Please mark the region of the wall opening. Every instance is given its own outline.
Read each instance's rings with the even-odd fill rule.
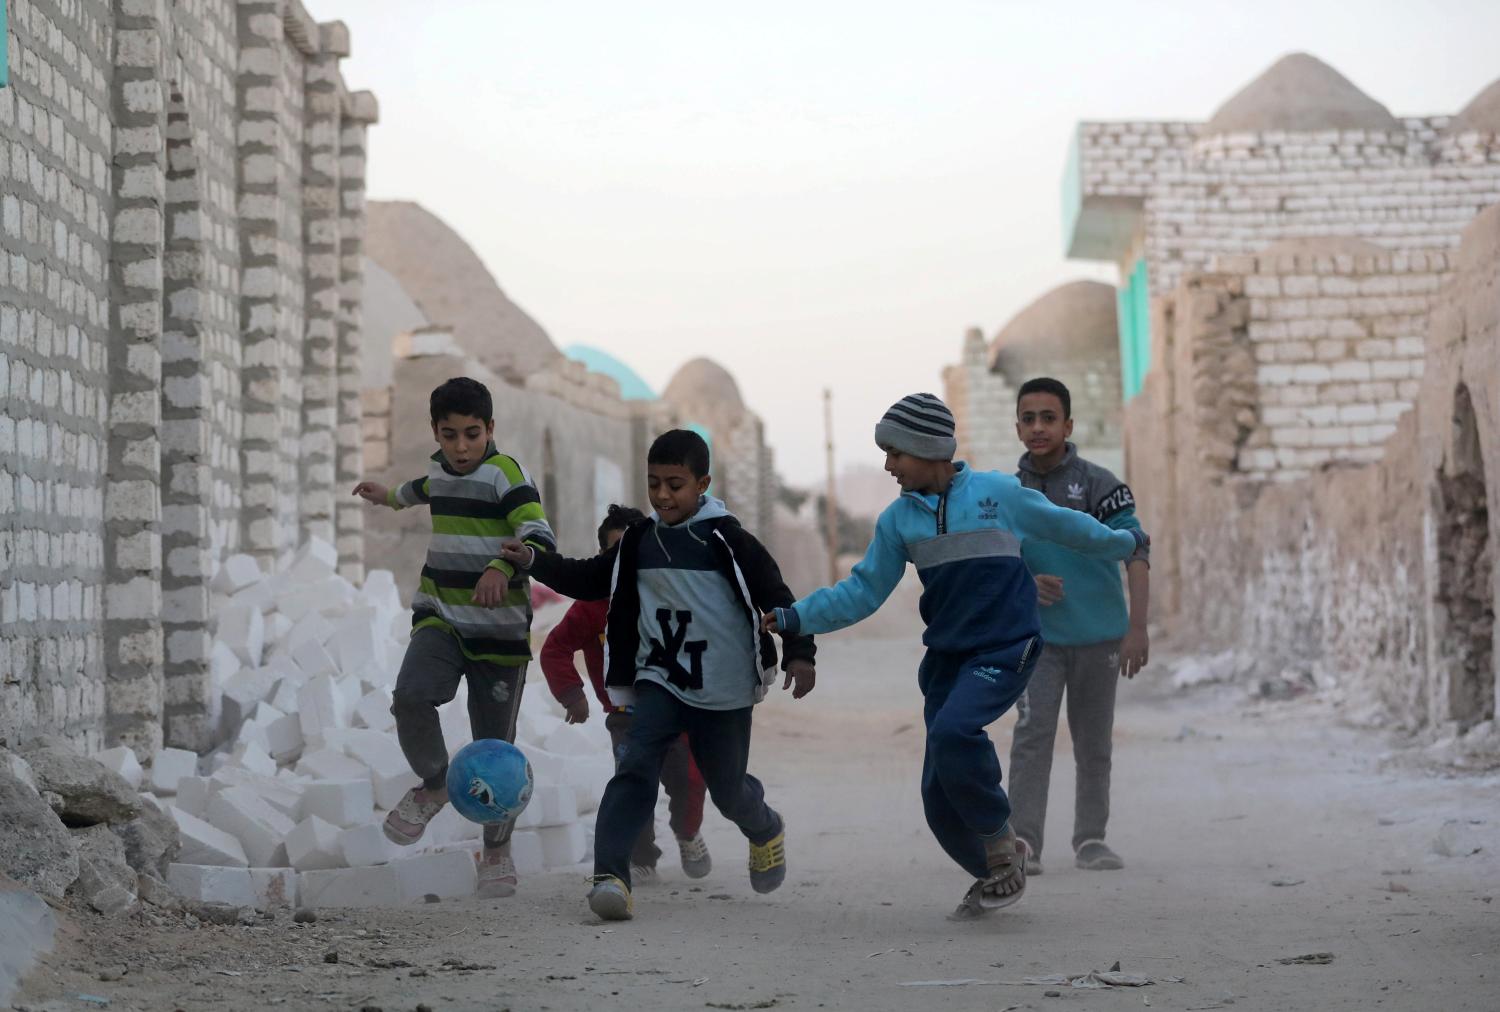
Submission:
[[[1438,512],[1437,543],[1440,576],[1435,596],[1442,619],[1437,654],[1448,678],[1449,719],[1467,727],[1495,717],[1494,624],[1494,581],[1495,547],[1489,540],[1489,508],[1478,424],[1467,385],[1460,384],[1455,392],[1451,455],[1437,474]]]

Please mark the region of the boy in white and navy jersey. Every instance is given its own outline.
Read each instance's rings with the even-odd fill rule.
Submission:
[[[409,791],[383,824],[386,836],[400,845],[414,844],[448,800],[445,782],[449,759],[436,708],[454,699],[461,678],[469,679],[468,707],[474,739],[513,740],[530,651],[530,582],[501,556],[501,542],[513,538],[551,552],[556,546],[535,483],[516,460],[494,446],[492,398],[486,387],[474,379],[452,378],[433,391],[430,401],[431,422],[439,450],[432,455],[426,474],[390,489],[366,480],[353,491],[369,502],[398,509],[424,505],[431,511],[432,537],[413,605],[413,633],[392,696],[399,744],[422,785]],[[486,826],[478,881],[480,896],[513,895],[518,881],[509,848],[513,825]]]

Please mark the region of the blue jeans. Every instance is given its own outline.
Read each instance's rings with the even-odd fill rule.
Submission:
[[[1005,649],[974,655],[927,652],[919,668],[919,686],[925,697],[924,716],[927,732],[921,791],[928,825],[945,852],[975,878],[984,878],[989,874],[983,840],[1005,831],[1012,809],[1001,783],[1000,761],[985,728],[1013,706],[1025,689],[1041,646],[1039,637]]]
[[[765,803],[762,783],[747,771],[750,742],[752,706],[723,712],[692,707],[663,687],[648,681],[637,681],[630,733],[617,754],[616,773],[608,784],[600,804],[595,828],[595,875],[614,875],[629,885],[631,853],[645,824],[653,818],[664,757],[684,733],[713,803],[754,844],[764,844],[782,831],[782,819]]]

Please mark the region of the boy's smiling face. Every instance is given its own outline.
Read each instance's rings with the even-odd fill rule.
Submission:
[[[1017,407],[1017,435],[1035,459],[1049,460],[1064,453],[1066,441],[1073,433],[1073,420],[1065,416],[1061,399],[1053,393],[1035,392],[1022,396]]]
[[[475,470],[483,462],[485,451],[491,440],[494,424],[492,419],[486,421],[475,416],[450,414],[433,423],[433,434],[449,467],[459,474],[467,474]]]
[[[648,464],[648,496],[661,521],[669,525],[677,524],[690,517],[698,510],[700,497],[706,493],[711,481],[711,475],[696,476],[688,466],[680,464],[653,464]]]

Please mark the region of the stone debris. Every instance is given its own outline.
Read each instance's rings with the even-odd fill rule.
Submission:
[[[53,810],[32,786],[0,768],[0,812],[4,812],[6,831],[0,834],[0,872],[50,900],[61,900],[67,889],[79,877],[79,859],[74,841]]]
[[[135,908],[138,899],[136,871],[128,864],[124,843],[105,825],[95,825],[71,830],[77,849],[79,874],[68,890],[69,895],[81,900],[100,913],[110,915],[124,913]]]
[[[96,760],[59,747],[23,749],[22,755],[29,764],[39,790],[56,795],[60,802],[58,813],[65,823],[74,826],[88,826],[104,823],[129,821],[140,814],[142,802],[137,792],[123,776]]]
[[[433,820],[419,845],[401,849],[384,838],[380,823],[415,783],[394,732],[390,698],[411,626],[392,572],[374,569],[358,588],[337,574],[334,548],[313,538],[268,574],[248,555],[230,556],[214,578],[217,629],[209,667],[219,699],[219,746],[207,756],[161,748],[139,774],[139,783],[173,820],[181,842],[178,856],[155,871],[189,902],[234,907],[383,906],[473,895],[481,829],[448,807]],[[591,834],[579,817],[595,811],[614,764],[602,721],[586,726],[570,726],[540,680],[526,687],[516,740],[531,761],[537,787],[513,837],[512,855],[522,875],[576,865],[586,857]],[[457,698],[441,710],[443,732],[451,753],[471,741],[464,685]],[[145,863],[155,851],[145,844],[146,826],[120,831]],[[533,630],[539,639],[566,608],[555,603],[540,611]],[[134,757],[111,752],[109,774],[129,780]],[[139,821],[149,823],[157,809],[148,803]]]

